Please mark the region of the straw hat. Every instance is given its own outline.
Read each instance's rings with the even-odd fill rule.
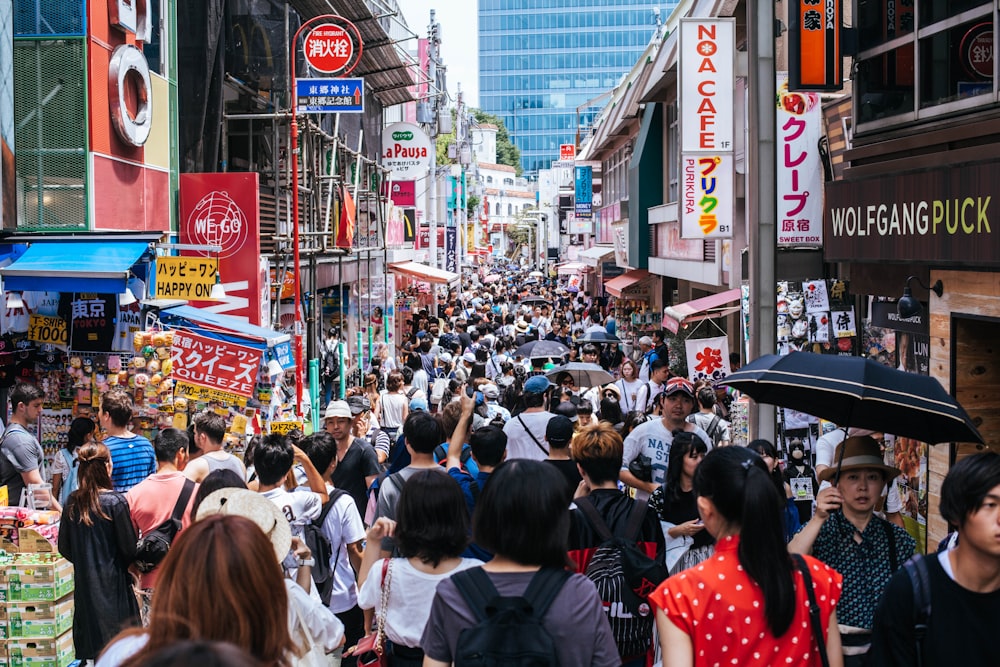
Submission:
[[[274,548],[277,560],[281,562],[290,552],[292,538],[289,522],[274,502],[258,493],[240,488],[222,488],[207,496],[199,507],[196,521],[211,515],[220,514],[241,516],[250,520],[257,524],[270,540]]]
[[[818,475],[819,481],[831,481],[838,471],[837,461],[840,461],[839,471],[842,474],[851,470],[866,469],[876,469],[882,471],[886,476],[887,482],[893,479],[901,473],[899,469],[885,464],[882,455],[880,446],[871,436],[855,436],[848,438],[837,446],[831,466],[825,469]]]

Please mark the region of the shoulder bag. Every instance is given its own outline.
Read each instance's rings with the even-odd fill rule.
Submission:
[[[391,579],[391,557],[383,560],[380,610],[375,619],[375,628],[361,639],[351,653],[357,657],[357,666],[362,667],[385,667],[389,665],[385,631],[387,608],[389,600]]]

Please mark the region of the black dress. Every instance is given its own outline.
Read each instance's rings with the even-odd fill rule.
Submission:
[[[116,491],[101,492],[100,502],[102,510],[110,519],[94,517],[94,524],[89,527],[74,517],[73,510],[76,498],[71,496],[61,520],[58,545],[60,553],[74,565],[75,583],[75,604],[73,624],[73,636],[77,660],[93,660],[113,637],[123,629],[139,625],[139,609],[128,567],[135,558],[137,538],[125,496]]]

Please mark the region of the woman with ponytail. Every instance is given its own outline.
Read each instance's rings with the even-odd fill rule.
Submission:
[[[745,448],[731,447],[710,450],[695,472],[693,484],[698,510],[706,531],[716,539],[716,555],[702,563],[669,578],[649,597],[657,609],[657,620],[664,667],[697,666],[719,664],[755,665],[842,666],[842,661],[835,609],[840,596],[841,578],[837,572],[812,557],[803,558],[811,584],[805,581],[802,570],[788,553],[784,537],[783,513],[784,501],[771,480],[766,465],[757,454]],[[813,590],[819,616],[818,623],[811,618],[809,588]],[[818,633],[822,638],[822,646],[814,639]]]
[[[128,503],[124,495],[113,490],[111,479],[112,462],[108,448],[104,444],[87,444],[81,446],[77,453],[78,489],[70,494],[60,525],[58,551],[74,565],[75,590],[73,636],[77,660],[94,660],[108,641],[124,628],[139,624],[139,608],[128,569],[136,554],[137,536],[131,520]]]

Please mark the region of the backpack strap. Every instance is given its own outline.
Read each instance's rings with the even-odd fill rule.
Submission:
[[[583,497],[574,501],[577,507],[583,514],[597,533],[602,542],[612,539],[612,534],[606,522],[600,515],[590,497]]]
[[[196,485],[195,482],[189,479],[185,479],[184,485],[172,511],[171,515],[171,519],[181,521],[185,510]]]
[[[640,535],[648,506],[648,498],[644,498],[639,500],[635,500],[630,512],[625,534],[626,538],[637,543]]]
[[[571,574],[568,570],[554,567],[542,567],[532,578],[523,596],[531,606],[534,618],[540,623],[545,614]]]
[[[890,522],[883,520],[882,524],[888,544],[891,570],[890,571],[890,575],[896,571],[899,567],[896,542],[893,527]]]
[[[321,512],[317,518],[312,522],[315,526],[320,527],[324,524],[325,520],[336,501],[338,499],[342,496],[347,494],[347,491],[340,489],[333,489],[328,495],[328,501],[322,507]]]
[[[451,579],[460,593],[475,615],[478,622],[485,621],[487,617],[486,606],[499,594],[490,578],[480,566],[461,571],[451,576]]]
[[[821,624],[820,613],[820,609],[816,601],[815,593],[811,576],[805,559],[799,554],[791,554],[797,569],[801,572],[809,603],[810,619],[810,623],[814,639],[817,645],[818,651],[821,661],[822,667],[829,667],[829,663]]]
[[[540,450],[547,456],[549,455],[549,451],[544,447],[530,430],[525,423],[522,418],[520,414],[516,417],[520,423],[525,431]]]
[[[714,415],[706,430],[707,435],[713,440],[713,445],[716,444],[715,432],[719,425],[721,418],[719,415]]]
[[[924,643],[927,633],[931,612],[931,592],[928,566],[924,556],[916,555],[904,563],[903,567],[909,578],[913,589],[914,601],[914,632],[916,647],[916,666],[921,667],[923,663]]]

